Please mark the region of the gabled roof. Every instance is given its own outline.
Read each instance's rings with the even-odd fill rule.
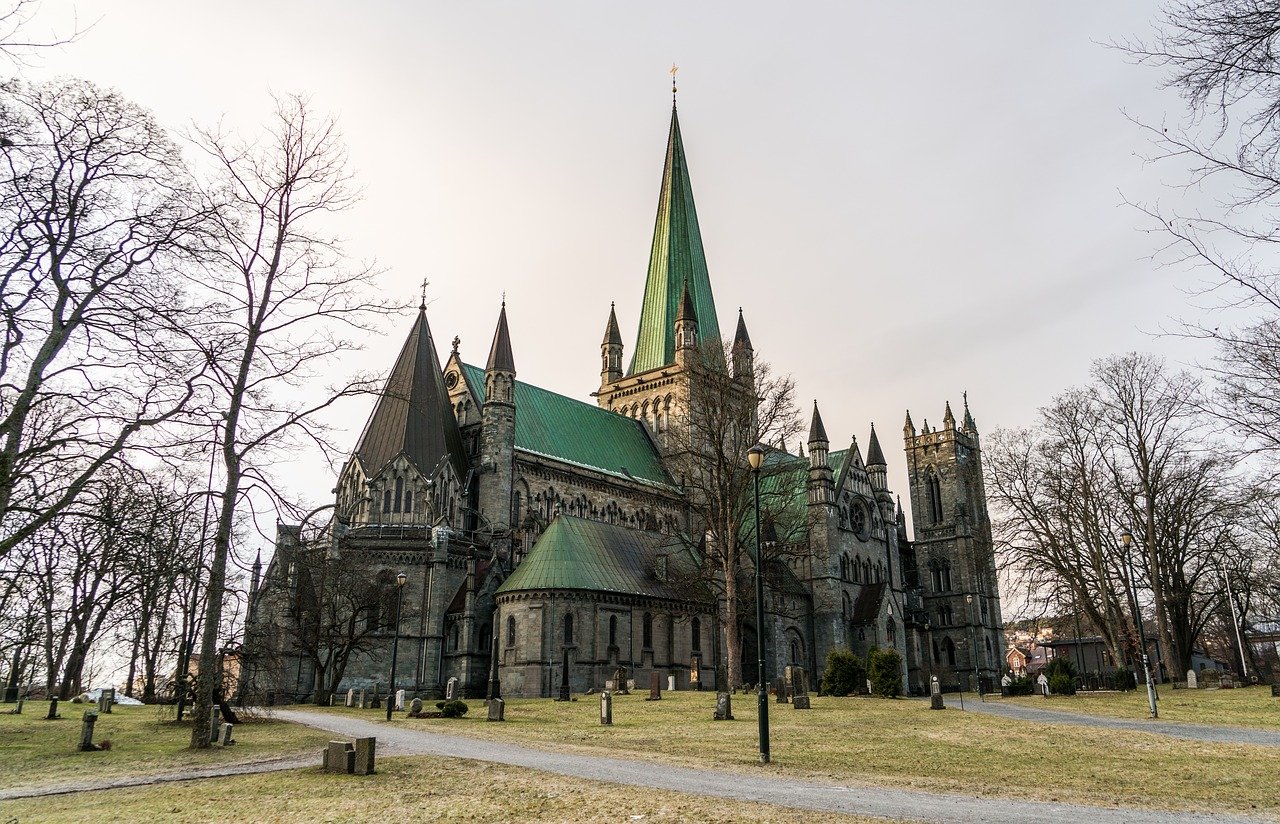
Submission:
[[[462,440],[443,380],[442,371],[426,316],[425,308],[421,308],[355,449],[355,456],[360,462],[366,477],[373,478],[401,453],[424,475],[428,475],[446,458],[452,462],[459,477],[466,475],[467,459]]]
[[[627,374],[632,375],[675,363],[674,321],[681,306],[681,289],[686,282],[699,324],[697,342],[720,341],[720,334],[677,114],[673,106],[669,136],[636,346]]]
[[[851,622],[857,624],[870,624],[875,622],[879,613],[885,587],[885,582],[876,582],[863,585],[853,606],[853,613],[851,617]]]
[[[515,444],[517,449],[593,469],[627,479],[634,479],[670,487],[673,483],[662,464],[659,451],[640,421],[516,380],[513,395],[516,409]],[[463,363],[462,371],[469,387],[479,403],[483,404],[485,398],[484,369]]]
[[[526,590],[583,590],[684,601],[704,599],[707,593],[688,583],[695,566],[688,550],[677,538],[561,514],[554,519],[522,562],[498,589],[498,594]],[[668,580],[659,580],[655,572],[659,553],[668,555]]]

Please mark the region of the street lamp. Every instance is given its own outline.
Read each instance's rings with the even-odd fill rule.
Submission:
[[[1158,718],[1158,713],[1154,683],[1152,678],[1145,639],[1145,634],[1138,601],[1130,551],[1133,541],[1133,534],[1126,528],[1121,531],[1121,539],[1125,552],[1126,570],[1128,574],[1132,604],[1146,683],[1150,718],[1154,719]]]
[[[389,692],[386,707],[386,720],[391,721],[395,701],[396,687],[395,682],[397,666],[399,634],[403,601],[403,591],[408,577],[402,572],[396,575],[397,597],[397,605],[393,644],[393,651],[389,684]]]
[[[760,763],[770,763],[768,715],[768,698],[765,667],[764,586],[763,588],[759,472],[766,453],[765,447],[758,443],[748,451],[747,456],[751,468],[753,479],[755,514],[755,539],[756,543],[755,564],[755,588],[758,667],[757,678],[759,738]]]
[[[978,650],[977,641],[974,632],[970,631],[971,655],[973,662],[975,685],[975,690],[979,695],[980,699],[985,703],[985,700],[980,679],[978,659]],[[965,599],[967,607],[967,623],[971,622],[973,618],[973,613],[972,608],[973,602],[973,598],[972,594],[966,594]]]

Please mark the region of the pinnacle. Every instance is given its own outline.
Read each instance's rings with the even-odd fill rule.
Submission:
[[[486,366],[486,371],[498,370],[514,373],[515,370],[504,299]]]
[[[813,444],[821,442],[825,444],[829,442],[818,407],[816,399],[814,402],[811,424],[808,440],[812,451]]]

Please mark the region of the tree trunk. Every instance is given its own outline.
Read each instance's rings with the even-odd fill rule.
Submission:
[[[742,658],[742,634],[738,611],[738,597],[736,576],[728,573],[725,583],[724,612],[722,624],[725,635],[725,644],[727,661],[726,666],[728,682],[726,686],[731,690],[742,684],[741,662]]]

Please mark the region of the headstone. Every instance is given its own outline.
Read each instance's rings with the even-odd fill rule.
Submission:
[[[495,698],[488,701],[488,711],[487,720],[500,722],[505,720],[505,703],[503,699],[499,698]]]
[[[230,723],[226,723],[222,725],[222,731],[221,742],[222,746],[229,746],[234,744],[235,742],[232,737],[233,729],[234,725]]]
[[[802,666],[789,667],[791,679],[792,704],[794,709],[810,709],[810,698],[808,690],[807,673]]]
[[[332,773],[347,774],[354,771],[354,762],[355,754],[353,745],[346,741],[330,741],[327,748],[324,752],[324,768],[326,772]]]
[[[612,694],[607,690],[601,693],[600,700],[600,721],[601,725],[612,725],[613,721],[612,716]]]
[[[570,701],[572,697],[571,694],[569,664],[569,647],[563,647],[562,654],[561,681],[557,701]]]
[[[608,691],[612,691],[616,689],[616,682],[612,679],[608,679],[605,681],[605,685],[604,689]]]
[[[627,694],[627,671],[625,667],[619,666],[615,671],[613,680],[615,685],[614,691],[619,694]]]
[[[656,671],[651,671],[650,686],[650,692],[649,697],[644,700],[648,701],[654,701],[661,700],[660,674]]]
[[[79,748],[82,751],[94,751],[99,748],[93,744],[93,738],[94,726],[98,717],[98,712],[93,710],[86,710],[83,716],[81,741]]]
[[[101,689],[99,696],[97,706],[99,713],[110,713],[109,707],[110,703],[109,697],[109,693],[107,689]]]
[[[1273,683],[1271,686],[1271,693],[1272,697],[1280,698],[1280,683]]]
[[[449,701],[458,700],[458,691],[459,681],[457,677],[450,677],[446,684],[444,701]]]
[[[667,682],[667,691],[676,691],[676,676],[672,675],[668,675]]]
[[[355,706],[354,700],[355,698],[355,692],[354,688],[349,688],[347,693],[345,707],[351,708]]]
[[[45,720],[54,720],[59,718],[58,707],[59,700],[56,696],[50,699],[50,706]]]
[[[1187,689],[1196,689],[1198,686],[1198,679],[1197,672],[1193,669],[1188,669],[1187,674],[1186,683]]]
[[[945,706],[938,677],[935,675],[931,677],[930,686],[930,698],[931,702],[930,709],[935,710],[944,710]]]
[[[416,697],[411,701],[409,715],[412,717],[419,717],[423,710],[423,702],[421,698]]]
[[[353,772],[357,775],[371,775],[375,773],[375,759],[376,741],[375,737],[355,738],[354,751]]]
[[[784,677],[779,677],[774,680],[773,685],[775,691],[777,703],[788,703],[787,687]]]
[[[211,709],[210,732],[210,743],[213,744],[217,743],[220,731],[221,721],[220,716],[221,712],[219,707],[215,706]]]
[[[405,690],[399,688],[395,695],[395,700],[394,709],[397,711],[404,711],[404,706]]]
[[[372,693],[372,696],[370,705],[372,709],[381,709],[381,700],[379,694],[378,684],[375,682]]]
[[[496,633],[492,639],[491,650],[491,659],[487,699],[491,700],[501,697],[501,685],[499,675],[499,640]]]
[[[366,690],[361,688],[358,695],[359,707],[361,709],[368,709]]]
[[[714,718],[714,720],[733,720],[733,716],[731,712],[731,694],[727,692],[722,691],[717,693],[717,697]]]
[[[330,707],[336,706],[336,695],[330,692],[329,699],[329,703]]]
[[[626,692],[628,693],[636,688],[636,679],[627,679],[626,684]]]

